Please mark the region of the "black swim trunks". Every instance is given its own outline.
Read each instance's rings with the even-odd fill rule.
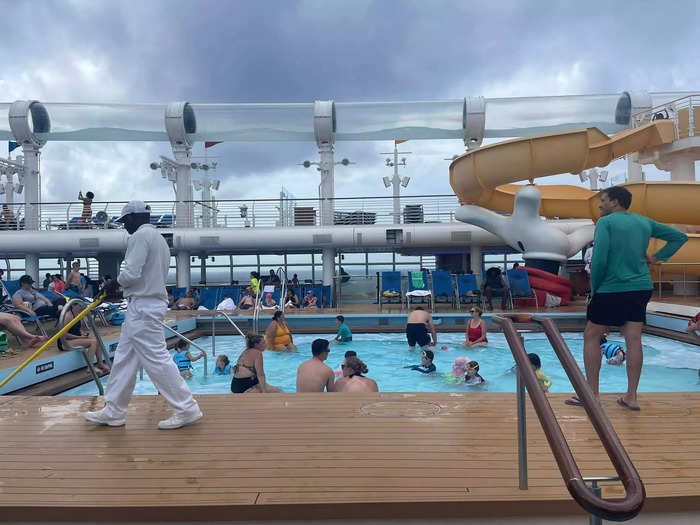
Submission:
[[[599,325],[616,326],[621,326],[628,322],[645,322],[647,304],[651,298],[652,294],[652,290],[636,290],[638,291],[614,292],[595,293],[587,307],[587,320]]]
[[[232,377],[231,388],[232,393],[244,393],[250,388],[258,384],[258,379],[254,376],[250,376],[252,377],[240,378]]]
[[[426,325],[423,323],[408,323],[406,326],[406,335],[409,346],[414,346],[417,344],[422,347],[428,345],[431,341]]]

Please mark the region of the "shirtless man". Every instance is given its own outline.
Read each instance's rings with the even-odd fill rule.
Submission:
[[[437,336],[434,324],[431,315],[419,306],[414,309],[408,316],[406,328],[406,335],[408,343],[410,349],[414,351],[416,343],[423,349],[427,349],[428,346],[435,346],[437,343]],[[432,335],[432,345],[430,342],[430,337],[428,334],[428,329]]]
[[[83,288],[80,276],[80,263],[76,261],[72,263],[72,269],[67,278],[66,285],[66,289],[78,293],[83,293]]]
[[[331,368],[323,363],[328,357],[330,351],[329,346],[329,341],[325,339],[315,339],[312,344],[312,359],[303,362],[299,367],[297,372],[296,389],[297,392],[323,392],[325,388],[329,392],[335,391],[334,374]]]
[[[368,369],[364,362],[355,356],[351,356],[346,359],[343,365],[343,377],[339,379],[335,384],[335,392],[378,392],[378,387],[375,381],[362,375],[362,374],[367,373]]]
[[[192,310],[196,309],[197,303],[196,299],[193,296],[192,290],[187,290],[186,296],[181,298],[176,301],[175,305],[175,309],[182,310]]]

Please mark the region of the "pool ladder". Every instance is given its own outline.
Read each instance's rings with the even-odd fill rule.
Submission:
[[[206,377],[208,374],[208,360],[206,350],[196,343],[192,341],[188,338],[179,332],[169,326],[163,322],[159,322],[162,326],[171,332],[180,339],[185,341],[202,352],[204,359],[204,376]],[[143,368],[140,368],[139,374],[141,379],[143,379]]]
[[[223,311],[215,310],[212,316],[212,326],[211,330],[212,344],[212,356],[216,356],[216,322],[217,317],[221,316],[225,318],[245,340],[245,335],[237,325],[231,318],[228,314]]]
[[[603,478],[583,478],[545,393],[539,384],[533,368],[527,356],[523,341],[510,318],[496,315],[492,320],[501,326],[517,366],[517,392],[519,483],[520,489],[527,490],[527,442],[525,428],[525,387],[528,392],[534,408],[568,490],[575,501],[591,515],[590,524],[602,523],[600,518],[615,521],[625,521],[633,518],[640,512],[646,497],[644,484],[603,409],[590,388],[557,327],[549,317],[533,316],[533,320],[542,326],[546,335],[585,409],[619,477]],[[612,500],[603,499],[597,482],[621,480],[626,492],[625,498]],[[587,482],[592,483],[592,488],[588,487]]]
[[[85,317],[96,339],[104,360],[112,367],[112,361],[102,339],[95,321],[95,316],[97,313],[94,309]],[[74,350],[80,352],[92,377],[98,389],[99,395],[104,395],[104,388],[92,362],[88,359],[88,349],[84,348],[75,348]],[[89,306],[90,302],[82,298],[73,298],[66,303],[61,311],[58,321],[58,326],[62,328],[65,324],[65,316],[66,312],[71,311],[74,304],[80,304],[84,308]],[[64,347],[68,347],[64,338],[62,336],[61,342]]]

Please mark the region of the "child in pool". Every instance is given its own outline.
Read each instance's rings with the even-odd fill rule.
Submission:
[[[606,363],[610,365],[621,365],[624,361],[626,357],[624,349],[618,343],[612,342],[608,342],[606,338],[606,333],[600,340],[601,353],[606,360]]]
[[[190,370],[192,367],[192,362],[196,361],[205,356],[203,351],[194,358],[189,351],[189,343],[183,339],[177,342],[177,347],[173,355],[173,359],[177,365],[181,376],[186,379],[191,379],[193,376]]]
[[[472,360],[465,356],[456,358],[454,362],[452,367],[452,371],[445,374],[444,377],[446,381],[453,383],[459,383],[463,382],[466,374],[466,370],[467,364]]]
[[[217,375],[227,375],[231,374],[231,367],[229,359],[226,355],[223,354],[218,356],[216,362],[214,372]]]
[[[478,362],[474,361],[469,361],[466,366],[466,372],[464,380],[465,385],[472,386],[482,384],[486,382],[484,378],[479,374],[479,366]]]
[[[541,361],[539,355],[534,353],[527,354],[531,364],[534,367],[537,379],[544,392],[548,392],[552,382],[545,374],[541,369]]]

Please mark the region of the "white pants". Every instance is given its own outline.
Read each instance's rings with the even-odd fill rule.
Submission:
[[[168,305],[157,299],[142,299],[130,300],[126,313],[107,386],[105,396],[107,414],[112,417],[124,417],[135,386],[138,368],[142,366],[159,392],[173,408],[176,413],[191,413],[198,410],[198,404],[194,399],[185,381],[180,375],[178,368],[167,349],[162,325]]]

